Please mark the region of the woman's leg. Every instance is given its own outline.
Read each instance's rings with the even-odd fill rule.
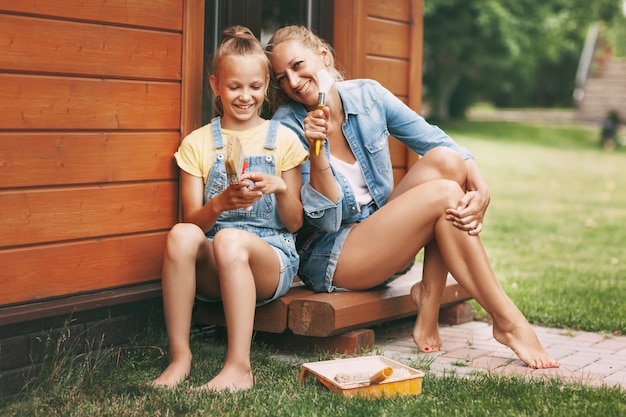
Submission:
[[[416,283],[411,289],[411,298],[418,307],[418,313],[413,331],[413,339],[420,350],[424,352],[432,352],[441,350],[442,342],[439,334],[438,321],[441,298],[445,289],[447,278],[449,272],[447,267],[441,256],[436,240],[432,239],[425,247],[423,270],[423,277],[421,283]]]
[[[503,291],[492,270],[479,237],[470,235],[454,226],[450,221],[446,220],[445,209],[456,204],[464,192],[454,181],[434,180],[412,188],[388,203],[369,218],[353,228],[347,238],[340,256],[334,278],[335,285],[354,290],[370,288],[384,281],[415,255],[420,249],[434,238],[437,242],[442,258],[456,279],[491,316],[494,322],[494,335],[497,340],[513,349],[519,357],[531,367],[550,367],[559,365],[544,350],[526,319]],[[368,246],[362,242],[376,242]]]
[[[224,229],[216,234],[213,243],[214,252],[217,266],[219,270],[219,283],[226,321],[228,343],[226,360],[222,369],[214,378],[199,388],[217,391],[228,390],[234,391],[248,389],[254,385],[250,359],[250,351],[256,305],[256,299],[267,299],[273,296],[279,282],[280,264],[278,256],[272,247],[256,235],[239,229]]]
[[[162,269],[162,289],[165,318],[169,344],[170,363],[161,375],[153,381],[153,386],[163,386],[172,388],[186,378],[190,372],[192,356],[189,337],[192,313],[196,290],[196,263],[203,263],[207,266],[213,264],[210,243],[200,228],[193,224],[187,223],[181,223],[174,226],[168,235]]]
[[[421,283],[417,283],[411,290],[411,297],[418,307],[418,314],[413,332],[413,337],[418,347],[425,352],[431,352],[440,350],[442,343],[439,335],[438,320],[441,298],[446,285],[448,269],[440,254],[436,240],[432,240],[425,246],[422,279]],[[436,179],[446,179],[456,182],[464,190],[467,174],[465,163],[457,152],[445,147],[438,147],[428,152],[414,164],[391,194],[390,200],[417,186]]]

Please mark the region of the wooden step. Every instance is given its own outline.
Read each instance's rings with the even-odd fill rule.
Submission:
[[[422,265],[418,263],[406,274],[387,285],[376,289],[361,292],[341,291],[330,293],[316,293],[305,288],[298,279],[286,295],[268,304],[256,309],[254,329],[261,332],[282,333],[288,330],[295,335],[317,337],[327,337],[417,314],[417,309],[410,296],[411,287],[416,283],[421,281]],[[197,302],[196,321],[201,324],[222,326],[226,325],[221,303]],[[450,275],[441,302],[443,307],[460,303],[472,298]],[[468,314],[467,307],[464,311],[463,320],[467,321]]]
[[[256,308],[255,316],[254,329],[258,331],[274,333],[281,333],[287,330],[288,307],[291,302],[296,299],[315,295],[315,292],[306,288],[302,282],[296,281],[292,286],[287,294],[280,298],[268,304]],[[209,325],[225,326],[225,319],[222,304],[218,302],[205,302],[198,299],[195,319],[199,323]]]
[[[344,292],[322,293],[309,297],[293,299],[289,306],[288,328],[296,335],[323,337],[331,336],[355,329],[366,327],[417,314],[417,308],[410,296],[411,287],[417,282],[421,282],[422,270],[422,264],[416,264],[408,273],[379,289],[357,292]],[[463,289],[450,275],[441,301],[442,307],[460,303],[471,298],[468,292]]]

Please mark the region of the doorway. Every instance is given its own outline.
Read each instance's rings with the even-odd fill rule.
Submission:
[[[203,84],[202,125],[207,124],[213,117],[214,113],[213,98],[208,81],[208,77],[211,73],[212,59],[214,53],[222,39],[221,33],[225,28],[236,24],[248,27],[260,40],[264,47],[276,29],[286,25],[297,24],[306,26],[332,45],[333,39],[333,12],[334,0],[205,0],[204,57]]]

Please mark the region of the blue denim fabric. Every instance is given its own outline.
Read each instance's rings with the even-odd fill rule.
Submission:
[[[388,142],[389,136],[393,136],[418,154],[423,155],[433,148],[443,146],[456,150],[465,159],[474,158],[467,149],[458,145],[438,127],[429,123],[376,81],[361,79],[339,82],[335,85],[343,103],[345,119],[342,129],[349,145],[360,165],[376,207],[381,207],[386,203],[394,185],[392,166]],[[311,284],[313,288],[323,286],[325,290],[332,291],[332,278],[336,262],[329,259],[338,256],[348,233],[341,232],[342,225],[361,221],[369,216],[373,210],[359,210],[351,186],[343,176],[333,170],[340,192],[339,200],[335,202],[329,200],[310,186],[310,163],[303,164],[303,186],[301,194],[305,212],[305,225],[297,236],[299,248],[309,247],[314,233],[318,245],[324,242],[323,248],[315,249],[316,257],[308,250],[301,250],[301,265],[299,273],[304,275],[303,271],[319,284]],[[288,101],[277,110],[273,118],[295,131],[304,146],[308,148],[303,132],[303,121],[308,112],[303,105],[294,101]],[[327,251],[329,261],[322,263],[318,256]],[[319,236],[324,231],[332,234],[321,240]],[[324,150],[329,157],[329,146],[327,141],[324,145]],[[316,263],[318,268],[308,263]]]
[[[227,228],[236,228],[253,233],[262,238],[275,249],[280,259],[281,266],[279,284],[274,296],[267,300],[258,301],[257,306],[267,303],[285,294],[289,289],[298,269],[299,259],[295,244],[295,236],[286,230],[279,217],[275,194],[265,195],[254,203],[251,210],[239,209],[226,211],[221,214],[216,223],[206,234],[208,238],[212,239],[218,231]],[[220,193],[229,186],[224,162],[225,157],[219,117],[211,121],[216,156],[207,181],[204,194],[204,204]],[[275,155],[245,157],[249,164],[247,169],[251,172],[262,172],[275,175]],[[267,139],[264,147],[270,150],[275,149],[276,132],[279,124],[273,121],[270,125]]]
[[[458,145],[438,127],[429,123],[376,81],[363,79],[339,82],[335,84],[343,103],[345,119],[342,129],[350,147],[361,166],[367,185],[378,207],[383,207],[394,186],[393,174],[388,142],[389,135],[395,137],[417,153],[421,155],[436,147],[443,146],[456,150],[465,159],[474,158],[467,149]],[[312,188],[309,182],[310,165],[307,161],[303,166],[303,185],[302,196],[305,212],[311,223],[322,230],[331,231],[336,230],[352,216],[358,215],[358,209],[353,192],[347,181],[335,173],[342,194],[338,202],[332,202]],[[273,118],[292,129],[299,137],[306,149],[308,145],[303,134],[303,121],[307,113],[303,105],[294,101],[288,101],[277,110]],[[324,151],[329,155],[328,141],[324,143]]]

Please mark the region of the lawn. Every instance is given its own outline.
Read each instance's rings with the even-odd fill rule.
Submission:
[[[497,275],[508,294],[534,324],[620,334],[626,333],[626,249],[626,149],[608,152],[597,147],[597,130],[497,122],[463,122],[441,127],[475,154],[490,189],[492,199],[481,235]]]
[[[596,131],[580,128],[561,128],[497,122],[461,122],[441,126],[460,143],[468,147],[476,156],[491,190],[492,199],[481,235],[500,281],[512,298],[534,324],[618,334],[626,333],[626,310],[623,299],[626,293],[626,257],[622,242],[626,242],[626,148],[607,153],[596,146]],[[225,345],[207,332],[194,332],[192,338],[195,360],[191,378],[175,391],[153,390],[148,383],[163,370],[167,362],[164,350],[167,344],[161,329],[148,329],[126,346],[75,357],[70,354],[72,347],[52,344],[40,378],[32,383],[23,400],[0,407],[0,416],[331,416],[406,416],[429,415],[454,416],[626,416],[626,393],[615,388],[593,388],[551,380],[534,381],[490,375],[477,375],[471,380],[452,377],[436,377],[427,373],[422,394],[414,397],[383,399],[346,399],[330,393],[311,378],[301,384],[297,382],[301,364],[275,360],[269,347],[254,344],[253,362],[257,384],[251,391],[230,394],[196,393],[187,389],[206,381],[219,370],[224,359]],[[302,359],[308,361],[330,358],[329,354],[316,354]],[[428,360],[415,364],[406,364],[428,371]]]

